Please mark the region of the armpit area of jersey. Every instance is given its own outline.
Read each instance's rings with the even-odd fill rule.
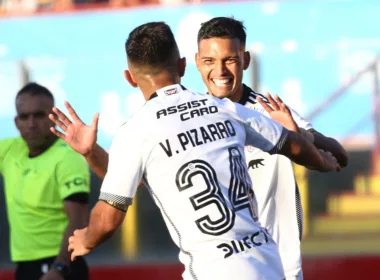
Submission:
[[[89,202],[89,194],[84,192],[80,192],[82,193],[77,193],[70,195],[63,200],[65,201],[69,201],[76,202],[82,204],[88,204]]]

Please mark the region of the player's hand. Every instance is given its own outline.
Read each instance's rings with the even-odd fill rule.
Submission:
[[[71,261],[75,260],[77,256],[83,256],[89,254],[92,250],[86,247],[85,246],[85,237],[87,233],[87,227],[82,229],[76,230],[74,231],[73,236],[69,237],[68,243],[69,243],[68,247],[68,251],[71,252]]]
[[[54,127],[50,128],[52,132],[63,140],[76,151],[84,156],[88,156],[92,151],[95,145],[97,138],[97,133],[99,117],[98,112],[94,117],[92,123],[88,126],[80,119],[75,111],[67,101],[64,104],[68,111],[72,119],[72,121],[62,112],[57,108],[55,107],[52,109],[55,114],[50,114],[49,117],[58,127],[62,129],[63,133],[59,131]]]
[[[281,100],[279,96],[277,95],[276,94],[274,98],[270,95],[271,94],[267,92],[266,97],[269,102],[269,104],[264,101],[263,98],[258,96],[256,99],[262,106],[270,116],[272,119],[279,123],[284,127],[289,130],[296,132],[299,132],[299,128],[297,124],[294,120],[290,110],[285,103]]]
[[[336,171],[339,172],[341,168],[337,160],[332,154],[332,153],[327,151],[319,150],[320,153],[324,160],[324,165],[321,171],[320,169],[319,171],[326,172]]]
[[[56,269],[53,268],[51,269],[45,274],[39,279],[41,280],[64,280],[64,278],[62,276]]]

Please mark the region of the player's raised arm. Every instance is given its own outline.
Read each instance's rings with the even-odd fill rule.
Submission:
[[[254,146],[264,151],[274,154],[282,154],[298,164],[305,166],[305,167],[323,172],[338,171],[340,167],[335,158],[328,152],[320,151],[309,141],[299,133],[287,130],[278,123],[268,118],[261,114],[246,108],[237,104],[237,111],[239,115],[247,125],[246,128],[247,133],[246,144]]]
[[[115,137],[110,149],[108,170],[101,187],[99,201],[91,212],[90,221],[88,227],[75,232],[73,236],[69,238],[69,250],[72,251],[72,259],[78,256],[87,254],[94,248],[112,236],[124,219],[126,211],[131,204],[137,190],[138,185],[141,180],[143,173],[143,164],[142,155],[144,151],[143,142],[136,131],[139,124],[134,125],[129,122],[126,122]]]
[[[273,98],[268,92],[266,96],[268,103],[260,97],[256,99],[262,106],[270,116],[274,120],[278,122],[288,129],[296,132],[300,132],[304,136],[310,141],[319,149],[330,152],[338,161],[341,167],[347,166],[348,162],[348,155],[345,149],[341,146],[339,142],[332,138],[325,136],[321,133],[312,128],[311,124],[302,118],[297,112],[290,108],[277,96]],[[299,127],[296,123],[301,123],[303,127]]]
[[[98,112],[94,117],[91,125],[87,126],[79,117],[76,112],[68,102],[65,102],[65,106],[71,117],[72,121],[61,111],[55,107],[53,109],[54,114],[50,114],[49,117],[58,127],[62,129],[63,133],[59,131],[54,127],[50,128],[52,132],[63,140],[76,151],[84,156],[92,169],[102,180],[107,172],[108,158],[108,153],[96,143],[99,116]]]

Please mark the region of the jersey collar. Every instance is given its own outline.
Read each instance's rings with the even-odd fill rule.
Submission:
[[[167,86],[160,89],[155,92],[150,96],[149,100],[150,100],[158,96],[167,96],[175,94],[187,89],[185,87],[179,84],[175,84],[173,85]]]
[[[253,90],[243,83],[243,91],[241,99],[238,102],[239,104],[244,105],[246,104],[248,100],[250,95]]]

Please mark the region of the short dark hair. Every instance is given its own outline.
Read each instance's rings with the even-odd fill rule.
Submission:
[[[20,96],[24,94],[29,94],[33,96],[39,95],[43,96],[47,96],[49,98],[54,102],[54,98],[52,93],[45,87],[41,85],[34,82],[27,83],[24,87],[19,90],[16,96],[16,99]]]
[[[173,34],[169,26],[163,22],[150,22],[139,26],[132,31],[126,41],[125,46],[128,60],[134,64],[141,67],[149,67],[149,71],[154,71],[167,70],[175,67],[179,58],[179,50]]]
[[[246,35],[245,28],[242,21],[238,21],[231,17],[215,17],[208,21],[201,24],[201,27],[198,33],[198,44],[202,40],[206,39],[215,38],[238,39],[245,47],[246,41]]]

